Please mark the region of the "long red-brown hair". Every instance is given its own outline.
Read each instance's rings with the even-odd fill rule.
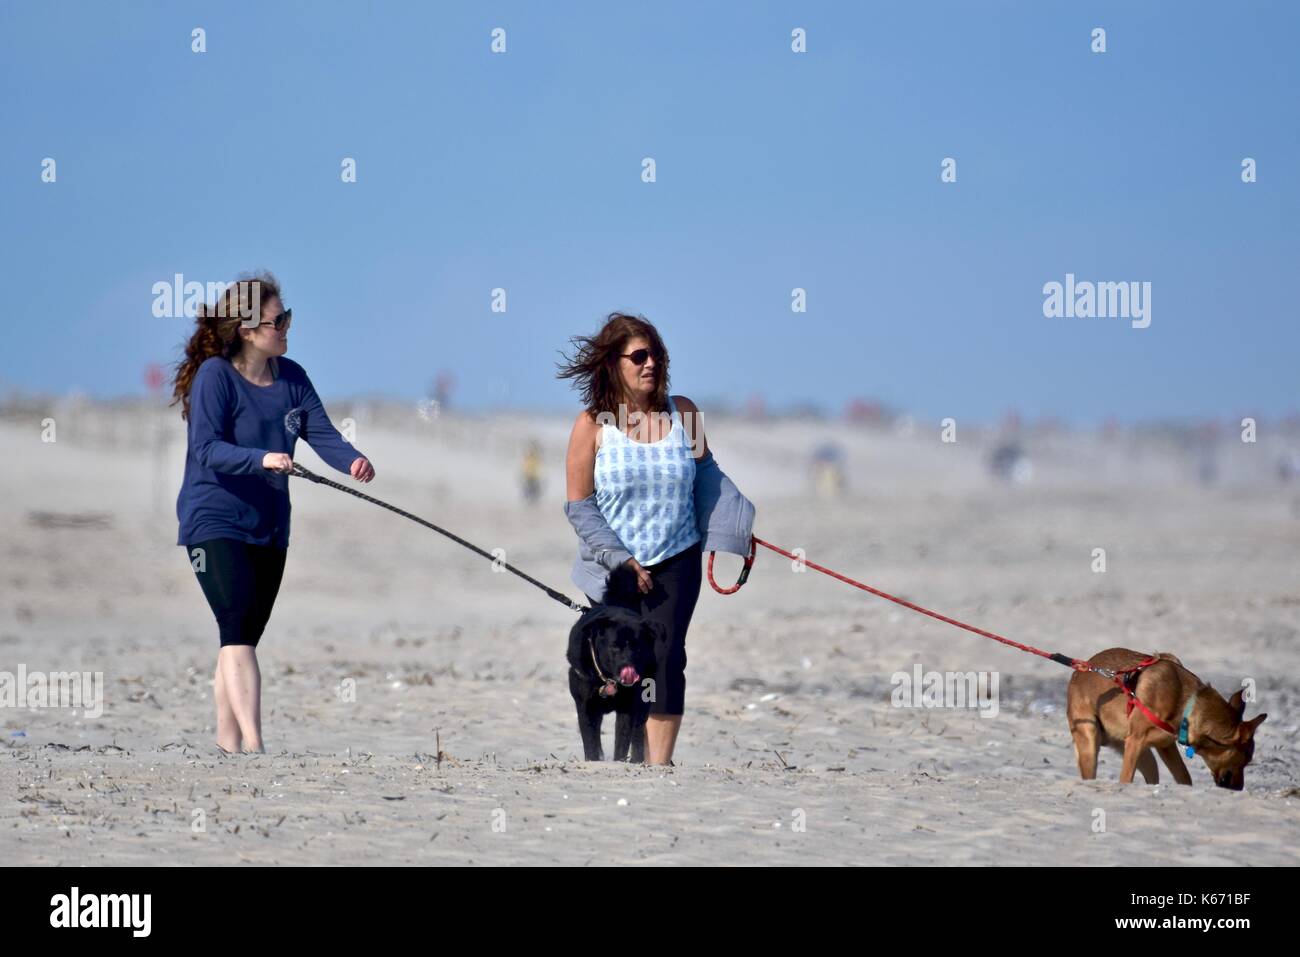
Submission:
[[[245,316],[250,316],[254,307],[281,296],[279,284],[270,272],[243,275],[228,286],[213,304],[203,304],[198,307],[195,320],[196,328],[185,346],[184,356],[176,365],[173,378],[173,399],[170,405],[182,404],[182,419],[188,420],[190,408],[190,394],[194,377],[202,363],[212,356],[221,356],[230,360],[241,352],[243,341],[238,332]]]
[[[620,359],[631,339],[643,336],[648,342],[658,370],[652,411],[666,411],[669,386],[669,357],[662,339],[652,323],[642,317],[616,312],[607,316],[601,329],[593,336],[576,336],[569,340],[576,350],[572,357],[562,355],[565,362],[558,364],[557,378],[574,380],[587,411],[594,419],[604,412],[617,416],[620,403],[626,402],[619,366]]]

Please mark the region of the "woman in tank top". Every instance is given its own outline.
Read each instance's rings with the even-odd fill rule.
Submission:
[[[567,500],[571,503],[592,497],[615,539],[606,536],[605,540],[620,546],[601,550],[612,572],[603,600],[662,623],[668,640],[656,650],[656,688],[645,730],[647,764],[670,764],[684,711],[686,634],[699,594],[701,582],[701,550],[693,490],[697,462],[708,453],[698,409],[686,396],[669,396],[668,355],[656,328],[643,318],[614,313],[595,336],[574,338],[577,354],[560,369],[559,376],[577,381],[585,407],[573,426],[567,456]]]

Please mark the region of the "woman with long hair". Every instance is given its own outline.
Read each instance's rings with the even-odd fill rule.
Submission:
[[[279,283],[267,272],[231,283],[215,304],[199,307],[195,329],[175,370],[173,405],[180,403],[187,426],[187,453],[183,480],[177,502],[178,536],[218,624],[220,644],[214,680],[218,748],[227,753],[264,751],[261,722],[260,674],[255,651],[278,593],[286,557],[290,525],[289,475],[296,440],[303,437],[330,466],[366,483],[376,474],[369,461],[336,431],[303,367],[285,357],[292,310],[284,310]]]
[[[698,408],[688,397],[669,395],[669,356],[657,329],[643,317],[612,312],[596,335],[571,339],[577,351],[561,365],[557,377],[575,380],[585,407],[574,422],[567,453],[565,511],[580,541],[572,578],[592,603],[620,605],[663,625],[666,641],[655,648],[654,692],[645,729],[646,763],[671,764],[684,709],[686,652],[685,639],[701,587],[701,554],[713,550],[747,554],[755,510],[721,471],[709,450]]]

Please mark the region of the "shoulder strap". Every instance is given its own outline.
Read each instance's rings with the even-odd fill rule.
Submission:
[[[600,438],[598,450],[605,447],[609,440],[611,433],[615,434],[622,435],[622,431],[607,421],[602,423],[598,421]]]

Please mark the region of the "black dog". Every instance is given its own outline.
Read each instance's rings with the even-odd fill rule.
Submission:
[[[650,710],[650,693],[655,665],[655,643],[667,640],[663,626],[618,606],[597,605],[584,613],[570,631],[567,659],[570,665],[569,679],[586,761],[602,761],[601,727],[605,713],[616,712],[614,760],[644,762],[644,726]]]

